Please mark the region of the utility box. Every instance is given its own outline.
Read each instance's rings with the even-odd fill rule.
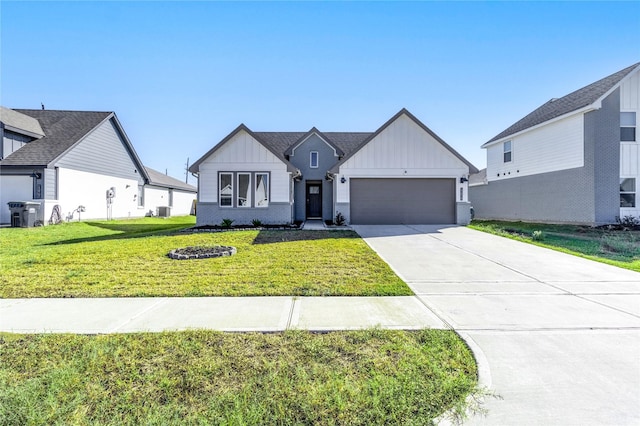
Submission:
[[[11,224],[12,227],[34,227],[37,219],[37,214],[41,204],[37,202],[17,201],[13,201],[8,203],[7,203],[10,210]]]
[[[170,215],[171,207],[167,206],[158,206],[156,209],[156,215],[159,217],[170,217]]]

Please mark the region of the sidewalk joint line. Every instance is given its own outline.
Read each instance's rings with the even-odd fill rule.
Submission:
[[[109,330],[105,333],[110,334],[116,333],[120,329],[134,320],[147,313],[159,305],[167,302],[168,298],[160,298],[160,299],[148,307],[142,310],[129,318],[125,321]]]
[[[295,296],[293,296],[291,300],[291,303],[288,317],[287,322],[285,326],[285,330],[289,330],[291,329],[291,325],[293,318],[294,311],[297,299],[299,299]]]

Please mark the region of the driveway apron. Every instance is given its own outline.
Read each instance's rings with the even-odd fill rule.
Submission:
[[[486,397],[487,416],[473,416],[465,424],[510,425],[544,424],[563,425],[640,425],[640,273],[627,270],[473,230],[465,227],[417,225],[395,226],[353,226],[367,243],[406,281],[426,307],[468,341],[481,365],[480,382],[499,397]]]

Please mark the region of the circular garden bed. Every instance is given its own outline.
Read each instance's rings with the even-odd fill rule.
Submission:
[[[172,250],[168,253],[168,257],[178,260],[197,259],[203,259],[219,257],[230,256],[236,253],[236,248],[229,246],[191,246],[189,247],[180,248]]]

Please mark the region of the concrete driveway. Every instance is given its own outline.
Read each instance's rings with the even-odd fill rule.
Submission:
[[[481,382],[503,399],[487,398],[485,406],[489,411],[488,416],[471,418],[467,424],[510,425],[586,425],[591,424],[640,425],[640,274],[630,271],[491,235],[463,227],[413,226],[353,226],[367,243],[405,280],[428,308],[465,338],[473,348],[481,368]]]

